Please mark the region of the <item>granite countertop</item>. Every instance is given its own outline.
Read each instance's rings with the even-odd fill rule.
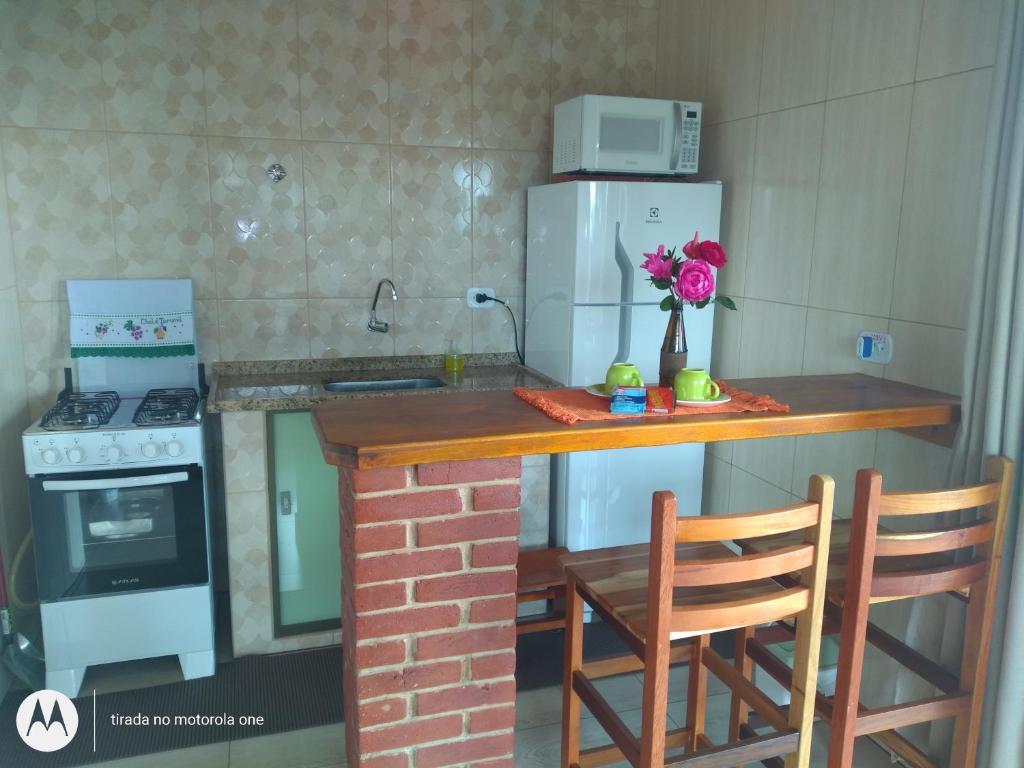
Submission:
[[[558,382],[520,364],[512,353],[495,354],[468,354],[463,372],[457,376],[445,373],[442,355],[288,360],[214,363],[213,380],[207,400],[207,411],[213,413],[229,411],[272,411],[305,410],[321,404],[358,398],[441,395],[459,392],[476,392],[510,390],[516,387],[553,388],[561,386]],[[325,382],[339,379],[360,380],[414,378],[435,377],[445,382],[445,386],[429,389],[350,392],[330,392],[322,388]]]

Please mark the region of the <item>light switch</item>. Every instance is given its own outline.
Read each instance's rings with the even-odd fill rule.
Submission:
[[[891,361],[893,352],[893,340],[891,335],[885,332],[873,331],[863,331],[858,335],[856,349],[856,353],[858,358],[866,361],[884,365]]]

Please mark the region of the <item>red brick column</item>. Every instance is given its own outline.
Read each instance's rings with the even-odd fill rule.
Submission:
[[[342,630],[347,757],[350,768],[440,768],[444,766],[512,767],[515,690],[515,565],[518,548],[521,459],[517,458],[438,463],[376,470],[340,470],[342,577]]]

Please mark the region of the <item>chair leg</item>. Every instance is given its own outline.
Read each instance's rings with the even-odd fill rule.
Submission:
[[[830,727],[829,755],[827,764],[828,768],[852,768],[861,683],[861,674],[864,658],[864,647],[866,640],[866,617],[860,618],[857,610],[849,610],[850,605],[843,618],[843,632],[840,639],[837,676]]]
[[[976,759],[989,655],[987,649],[991,631],[991,618],[986,616],[987,612],[983,592],[979,583],[972,591],[968,607],[965,628],[965,645],[961,664],[960,683],[961,690],[971,691],[970,710],[955,718],[950,765],[974,768]],[[987,579],[983,584],[988,587]]]
[[[569,580],[566,590],[566,631],[564,652],[562,742],[561,768],[570,768],[580,762],[580,740],[581,700],[573,690],[572,681],[574,672],[582,668],[583,608],[583,602],[576,588],[576,580]]]
[[[842,613],[837,678],[830,727],[831,725],[827,768],[852,768],[859,706],[861,680],[867,634],[873,566],[875,554],[881,484],[880,473],[861,470],[857,475],[850,537],[851,545],[846,571],[844,602]]]
[[[954,718],[954,730],[950,760],[950,765],[966,768],[974,768],[976,761],[977,746],[980,721],[975,715],[974,710],[981,708],[981,701],[975,702],[973,694],[971,710]]]
[[[753,638],[755,633],[755,627],[746,627],[735,630],[734,666],[746,680],[752,679],[752,662],[747,654],[747,641]],[[736,741],[740,739],[740,727],[748,723],[749,713],[749,705],[733,690],[731,701],[729,732],[729,741]]]
[[[810,765],[812,734],[814,722],[820,647],[821,611],[816,613],[813,606],[797,617],[794,653],[793,680],[789,710],[789,726],[799,730],[799,744],[797,752],[785,756],[785,768],[806,768]]]
[[[705,726],[707,682],[707,671],[703,661],[703,654],[708,645],[709,635],[702,635],[693,638],[691,656],[688,669],[687,714],[686,718],[687,738],[686,750],[693,752],[698,749],[699,737],[703,735]]]
[[[647,646],[647,651],[643,673],[643,702],[640,738],[641,750],[639,768],[663,768],[665,759],[667,711],[668,707],[668,684],[671,648],[666,636],[664,642],[650,642]]]

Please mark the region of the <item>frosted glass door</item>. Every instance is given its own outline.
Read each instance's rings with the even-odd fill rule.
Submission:
[[[341,581],[337,481],[337,470],[324,462],[308,411],[272,414],[270,435],[271,475],[273,480],[271,504],[274,526],[274,577],[277,596],[276,622],[280,634],[293,634],[339,626]]]

